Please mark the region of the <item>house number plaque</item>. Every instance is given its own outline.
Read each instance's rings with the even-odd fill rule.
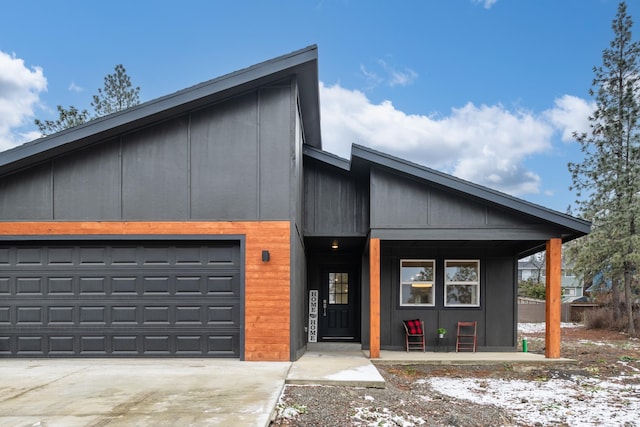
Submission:
[[[309,290],[309,317],[308,340],[310,342],[317,342],[318,315],[318,290]]]

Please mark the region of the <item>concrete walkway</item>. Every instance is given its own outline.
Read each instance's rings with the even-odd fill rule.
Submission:
[[[302,357],[293,363],[286,379],[286,384],[299,385],[335,385],[380,388],[385,388],[385,381],[376,368],[360,349],[360,344],[323,344],[319,345],[309,344],[306,352]]]
[[[375,364],[440,364],[445,365],[450,364],[454,365],[467,364],[501,364],[505,363],[512,364],[571,364],[576,363],[575,360],[562,358],[556,359],[548,359],[542,354],[519,352],[452,352],[388,351],[382,350],[379,359],[371,359]],[[369,355],[368,351],[364,351],[365,357]]]

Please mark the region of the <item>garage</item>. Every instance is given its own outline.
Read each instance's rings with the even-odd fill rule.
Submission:
[[[48,242],[7,242],[0,244],[0,356],[12,357],[240,357],[242,306],[243,295],[240,242],[223,240],[210,242],[98,241],[84,242],[70,241]]]

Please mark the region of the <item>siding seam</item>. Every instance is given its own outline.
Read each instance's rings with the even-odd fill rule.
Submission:
[[[256,120],[257,124],[256,129],[256,164],[257,168],[256,179],[256,186],[257,190],[256,199],[256,219],[261,219],[261,159],[261,110],[260,105],[262,89],[258,89],[256,92],[256,100],[255,104],[256,112]]]
[[[192,216],[192,145],[191,136],[192,118],[192,114],[190,111],[188,114],[187,137],[187,197],[187,210],[188,208],[187,216],[189,219],[193,219]]]
[[[49,170],[50,176],[50,187],[51,209],[51,217],[54,221],[56,219],[55,214],[55,193],[54,184],[55,160],[51,160],[50,165],[50,172]]]

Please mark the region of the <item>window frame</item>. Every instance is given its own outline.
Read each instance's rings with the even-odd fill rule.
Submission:
[[[436,259],[414,259],[404,258],[400,259],[399,282],[399,303],[400,307],[435,307],[436,299],[436,294],[435,290],[436,284]],[[426,263],[431,263],[433,271],[431,281],[403,281],[402,273],[403,269],[403,262]],[[415,284],[431,284],[431,303],[403,303],[403,287],[406,285],[410,285]]]
[[[443,299],[444,307],[455,308],[481,307],[481,263],[479,259],[444,259],[444,292]],[[449,263],[475,263],[477,267],[477,280],[473,281],[448,281],[447,276],[447,268]],[[469,304],[457,303],[449,303],[447,298],[448,292],[448,288],[451,286],[475,286],[476,289],[477,301]]]

